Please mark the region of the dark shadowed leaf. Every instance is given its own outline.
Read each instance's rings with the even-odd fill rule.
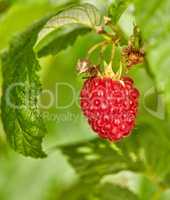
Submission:
[[[138,197],[127,189],[125,188],[120,187],[109,183],[96,185],[89,184],[85,184],[81,181],[79,182],[68,190],[64,191],[60,196],[59,199],[66,200],[138,200]]]
[[[44,125],[39,108],[37,103],[38,99],[38,95],[41,89],[41,87],[37,73],[40,68],[38,61],[37,61],[32,48],[36,40],[38,32],[44,24],[46,20],[42,20],[31,27],[31,28],[17,36],[11,42],[9,50],[2,55],[2,61],[3,77],[4,81],[3,83],[2,110],[2,119],[7,138],[12,148],[18,152],[26,156],[39,157],[43,157],[46,155],[42,150],[41,144],[45,133]],[[29,101],[29,105],[25,104],[25,100]],[[27,95],[31,93],[35,95]],[[10,99],[9,103],[8,97]]]
[[[63,152],[67,157],[69,161],[74,167],[82,179],[86,182],[97,182],[105,175],[114,173],[123,170],[128,169],[132,169],[135,171],[142,170],[143,166],[143,165],[139,158],[133,159],[132,155],[134,154],[135,155],[133,148],[128,150],[126,146],[122,144],[122,149],[121,147],[119,148],[120,145],[112,144],[97,139],[92,141],[82,143],[82,144],[73,145],[62,147]]]

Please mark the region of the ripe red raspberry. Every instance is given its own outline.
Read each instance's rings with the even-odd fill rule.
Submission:
[[[133,81],[131,78],[127,77],[122,78],[122,80],[115,80],[108,78],[93,77],[86,80],[83,87],[80,95],[80,99],[81,107],[85,116],[88,118],[88,121],[93,130],[98,133],[101,138],[107,139],[113,141],[119,140],[124,137],[130,134],[135,125],[135,121],[137,113],[138,101],[139,96],[139,92],[133,85]]]

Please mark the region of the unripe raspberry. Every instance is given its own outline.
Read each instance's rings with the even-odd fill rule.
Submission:
[[[95,132],[97,132],[100,137],[106,139],[113,141],[116,141],[130,134],[135,125],[135,121],[137,113],[138,104],[139,92],[133,85],[133,81],[131,78],[127,77],[122,78],[122,80],[114,80],[110,78],[103,77],[103,78],[98,77],[94,77],[86,80],[83,87],[81,91],[80,98],[81,107],[84,114],[87,118],[90,125]]]

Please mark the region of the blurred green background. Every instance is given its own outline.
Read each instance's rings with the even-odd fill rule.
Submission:
[[[0,200],[73,200],[129,200],[133,199],[152,200],[170,200],[170,122],[169,118],[170,106],[170,59],[169,55],[170,49],[170,2],[167,0],[160,1],[156,0],[151,0],[144,2],[141,0],[135,0],[130,3],[128,8],[122,16],[119,23],[120,27],[127,37],[131,35],[133,30],[133,24],[136,22],[141,29],[143,39],[145,43],[147,54],[146,62],[142,65],[135,66],[130,73],[141,92],[140,105],[140,109],[136,127],[131,136],[114,145],[100,141],[90,129],[80,110],[76,104],[72,105],[69,109],[58,109],[53,107],[45,111],[49,116],[46,120],[46,124],[48,132],[45,138],[43,146],[48,154],[48,157],[44,159],[36,159],[26,158],[16,153],[8,146],[3,129],[2,124],[0,124]],[[83,2],[88,2],[94,4],[102,13],[106,13],[108,6],[115,0],[91,0],[87,1],[45,0],[0,0],[0,52],[8,47],[10,39],[19,32],[23,31],[35,21],[51,13],[56,11],[70,3]],[[79,58],[84,58],[89,48],[101,39],[92,32],[78,38],[74,45],[54,56],[50,56],[40,59],[41,67],[40,76],[44,89],[48,89],[56,95],[56,83],[66,82],[70,84],[75,88],[78,94],[83,81],[76,74],[75,66]],[[67,88],[62,88],[57,95],[59,105],[66,105],[70,100],[70,90]],[[46,104],[49,100],[47,96],[43,96],[43,102]],[[97,59],[97,55],[94,55],[94,59]],[[2,77],[0,82],[2,85]],[[69,115],[71,112],[71,119]]]

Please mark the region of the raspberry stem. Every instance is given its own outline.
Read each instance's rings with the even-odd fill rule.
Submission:
[[[123,65],[121,61],[120,60],[120,64],[119,69],[116,74],[116,79],[120,80],[122,76],[123,70]]]
[[[103,41],[101,42],[96,44],[89,49],[88,54],[88,56],[89,58],[91,54],[96,50],[101,47],[101,48],[107,45],[109,43],[107,41]]]
[[[115,76],[115,73],[114,73],[112,68],[113,64],[113,62],[115,54],[115,44],[113,44],[112,47],[112,49],[110,61],[108,65],[106,67],[104,72],[106,76],[110,76],[111,77]]]
[[[104,19],[104,26],[101,26],[95,27],[95,31],[100,35],[102,36],[104,40],[96,44],[90,48],[88,52],[87,58],[88,60],[91,55],[91,54],[99,48],[100,48],[100,64],[102,63],[103,64],[104,62],[104,71],[103,76],[110,77],[116,80],[120,80],[122,76],[123,73],[127,73],[129,69],[128,67],[143,62],[144,52],[140,49],[138,49],[141,44],[140,37],[140,32],[139,28],[135,25],[134,26],[134,32],[130,39],[127,41],[129,42],[128,47],[122,49],[119,68],[117,72],[113,72],[113,61],[115,56],[115,52],[117,47],[122,45],[122,39],[123,35],[121,31],[119,26],[117,25],[112,24],[112,22],[110,18],[105,16]],[[109,64],[105,61],[104,57],[104,53],[106,49],[107,49],[109,45],[112,45],[112,50],[110,58]],[[102,76],[102,74],[99,75]]]

